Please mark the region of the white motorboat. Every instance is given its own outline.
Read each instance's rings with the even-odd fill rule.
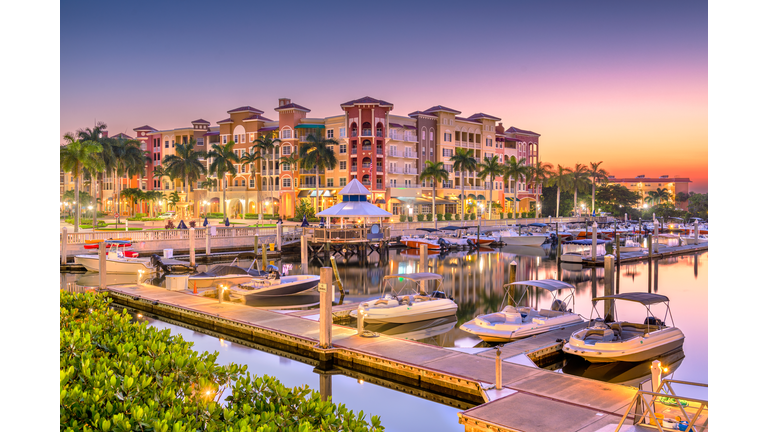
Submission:
[[[214,287],[223,284],[230,286],[243,284],[252,281],[253,278],[266,276],[268,273],[253,269],[256,262],[255,257],[251,264],[247,269],[237,266],[240,256],[228,265],[217,265],[203,272],[196,273],[188,277],[188,285],[189,289]],[[253,254],[244,254],[248,256]]]
[[[600,319],[595,306],[592,311],[599,317],[594,322],[590,316],[591,325],[584,329],[574,332],[563,348],[563,352],[579,356],[593,363],[611,362],[615,361],[638,362],[655,358],[682,347],[685,337],[681,330],[675,327],[669,307],[669,298],[659,294],[636,292],[593,298],[593,305],[600,301],[609,301],[620,300],[641,303],[646,309],[647,315],[644,323],[616,322],[606,322]],[[672,320],[672,326],[668,326],[653,314],[650,307],[655,304],[666,304],[665,318]]]
[[[568,305],[573,303],[575,287],[565,282],[548,279],[515,282],[504,286],[507,290],[505,296],[512,296],[510,289],[515,286],[537,287],[547,290],[552,294],[553,301],[550,309],[538,309],[519,305],[528,293],[528,288],[519,300],[513,301],[515,305],[506,305],[500,312],[478,316],[474,320],[467,322],[460,327],[464,331],[478,336],[486,342],[506,342],[562,328],[583,322],[582,318],[568,309]],[[558,299],[556,292],[562,289],[569,289],[570,293],[562,300]]]
[[[439,238],[429,236],[425,235],[421,237],[417,236],[407,236],[405,235],[400,238],[400,242],[409,248],[420,249],[420,245],[426,245],[428,250],[440,250],[447,247],[447,243]],[[430,233],[436,232],[438,230],[430,228],[420,228],[416,230],[426,231]]]
[[[474,244],[480,243],[478,245],[486,245],[499,241],[494,237],[483,234],[477,235],[479,234],[464,234],[462,238]]]
[[[455,315],[458,305],[440,289],[444,278],[440,275],[431,273],[405,274],[389,275],[384,277],[384,288],[379,299],[361,303],[361,307],[365,314],[365,322],[378,323],[407,323],[432,319]],[[434,281],[436,286],[429,295],[427,286],[430,281]],[[350,312],[351,317],[357,318],[357,309]]]
[[[582,263],[583,259],[587,259],[591,258],[592,243],[592,239],[583,239],[579,240],[573,240],[562,242],[562,252],[560,258],[561,262]],[[606,255],[605,244],[610,241],[597,239],[596,242],[596,257],[602,256]]]
[[[629,252],[640,252],[644,250],[641,243],[638,242],[631,239],[627,238],[624,244],[619,247],[620,253]]]
[[[158,261],[156,257],[149,257],[143,258],[126,256],[131,252],[119,250],[120,244],[129,243],[129,242],[113,240],[107,253],[106,260],[106,273],[138,274],[139,270],[147,274],[156,273],[158,266]],[[89,271],[98,272],[100,267],[99,262],[99,254],[93,255],[76,255],[74,258],[75,263],[83,265]]]
[[[455,327],[458,319],[454,316],[450,316],[434,319],[402,324],[390,323],[381,323],[365,324],[365,330],[371,331],[403,339],[416,340],[422,340],[441,335],[449,331]]]
[[[238,288],[232,288],[234,294],[238,294],[244,297],[253,296],[276,296],[296,294],[311,290],[317,287],[320,277],[316,275],[280,275],[277,267],[270,265],[266,276],[252,278],[250,282],[240,284]]]
[[[501,231],[498,232],[500,241],[508,245],[517,246],[540,246],[550,237],[545,234],[519,233],[511,229],[507,230]]]
[[[696,244],[704,246],[708,244],[708,235],[699,235],[697,243],[694,235],[690,235],[688,236],[681,236],[680,239],[682,245],[692,245]]]

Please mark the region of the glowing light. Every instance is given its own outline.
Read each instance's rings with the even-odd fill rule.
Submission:
[[[364,380],[362,379],[358,379],[358,383],[362,385],[364,382]]]

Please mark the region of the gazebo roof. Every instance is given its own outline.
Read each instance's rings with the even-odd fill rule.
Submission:
[[[318,213],[317,216],[326,217],[392,217],[391,213],[376,206],[366,201],[348,201],[346,202],[342,202]]]
[[[339,195],[371,195],[370,191],[357,179],[354,179],[346,185],[339,193]]]

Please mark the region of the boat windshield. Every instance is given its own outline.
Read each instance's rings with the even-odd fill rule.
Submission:
[[[429,290],[426,288],[430,281],[435,281],[435,286],[433,291],[439,291],[442,285],[443,277],[437,273],[418,273],[389,275],[384,277],[384,288],[382,292],[383,297],[386,293],[388,287],[391,291],[393,296],[397,296],[404,292],[420,294],[428,294]]]
[[[557,292],[563,289],[567,289],[571,292],[561,301],[567,305],[573,303],[575,294],[575,288],[573,285],[557,280],[548,279],[544,280],[519,281],[503,285],[505,289],[505,294],[502,300],[502,305],[505,305],[507,296],[509,296],[515,307],[518,307],[522,301],[528,294],[528,287],[533,287],[545,289],[549,291],[553,298],[553,303],[557,298]],[[514,286],[525,286],[526,289],[519,299],[515,300],[513,295],[511,292]]]

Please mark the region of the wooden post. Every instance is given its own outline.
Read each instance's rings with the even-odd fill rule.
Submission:
[[[331,267],[324,267],[320,269],[320,281],[318,285],[318,291],[320,291],[320,312],[319,323],[320,327],[319,344],[321,348],[331,348],[332,318],[332,297],[333,271]]]
[[[338,283],[338,288],[340,292],[340,298],[338,304],[342,304],[344,299],[345,294],[344,290],[343,285],[340,279],[338,270],[337,265],[335,260],[335,256],[332,256],[330,259],[334,273],[335,278],[337,285]]]
[[[106,255],[106,241],[99,242],[99,290],[106,290],[106,276],[107,272],[106,268],[107,264]]]
[[[652,392],[659,392],[661,385],[662,375],[662,371],[661,362],[658,360],[654,360],[651,365],[652,377]]]
[[[189,228],[189,257],[190,265],[193,266],[195,265],[195,228]]]
[[[654,244],[654,252],[657,253],[659,252],[659,248],[658,244],[659,238],[658,240],[659,230],[659,223],[657,219],[656,220],[655,218],[653,223],[654,227],[653,235],[655,238],[655,242],[651,242]]]
[[[517,263],[513,260],[509,265],[509,283],[516,282],[516,271]],[[509,305],[513,305],[513,295],[515,292],[515,287],[513,286],[506,291],[513,293],[508,296],[507,303]]]
[[[500,347],[496,346],[496,350],[495,373],[495,390],[501,390],[502,373],[501,368],[501,356]]]
[[[259,237],[260,236],[256,235],[254,237],[254,254],[258,255],[258,247]]]
[[[304,234],[302,234],[301,239],[301,258],[302,274],[308,274],[308,259],[307,240],[307,236]]]
[[[596,262],[597,250],[597,223],[593,221],[592,228],[592,246],[591,251],[592,263]]]
[[[606,296],[613,295],[614,260],[614,256],[610,254],[604,256],[604,295]],[[613,300],[604,301],[604,319],[609,313],[614,320],[615,318],[613,311]]]
[[[561,248],[561,237],[559,234],[559,225],[560,224],[556,223],[556,237],[557,241],[556,248],[557,246],[556,257],[556,263],[559,269],[560,266]]]
[[[282,223],[278,223],[276,229],[276,246],[278,251],[282,251],[282,242],[283,228]]]
[[[62,227],[61,250],[61,264],[63,265],[67,263],[67,252],[68,232],[67,227]]]
[[[266,243],[264,246],[263,244],[261,249],[262,255],[262,271],[266,271],[267,265],[267,256]]]
[[[695,220],[694,225],[694,245],[698,245],[699,243],[699,221],[697,220]],[[67,229],[65,228],[64,228],[65,230]]]
[[[206,231],[205,234],[206,238],[205,239],[206,255],[210,255],[211,253],[211,226],[209,225],[205,227]]]
[[[650,238],[651,244],[649,244],[648,251],[648,255],[649,259],[648,264],[648,292],[651,293],[652,285],[653,261],[652,257],[653,253],[652,242],[652,236],[650,236]]]
[[[427,269],[428,259],[428,246],[425,244],[420,244],[420,267],[419,272],[427,272],[428,268]],[[423,293],[427,293],[426,281],[421,281],[420,284],[421,290]]]

